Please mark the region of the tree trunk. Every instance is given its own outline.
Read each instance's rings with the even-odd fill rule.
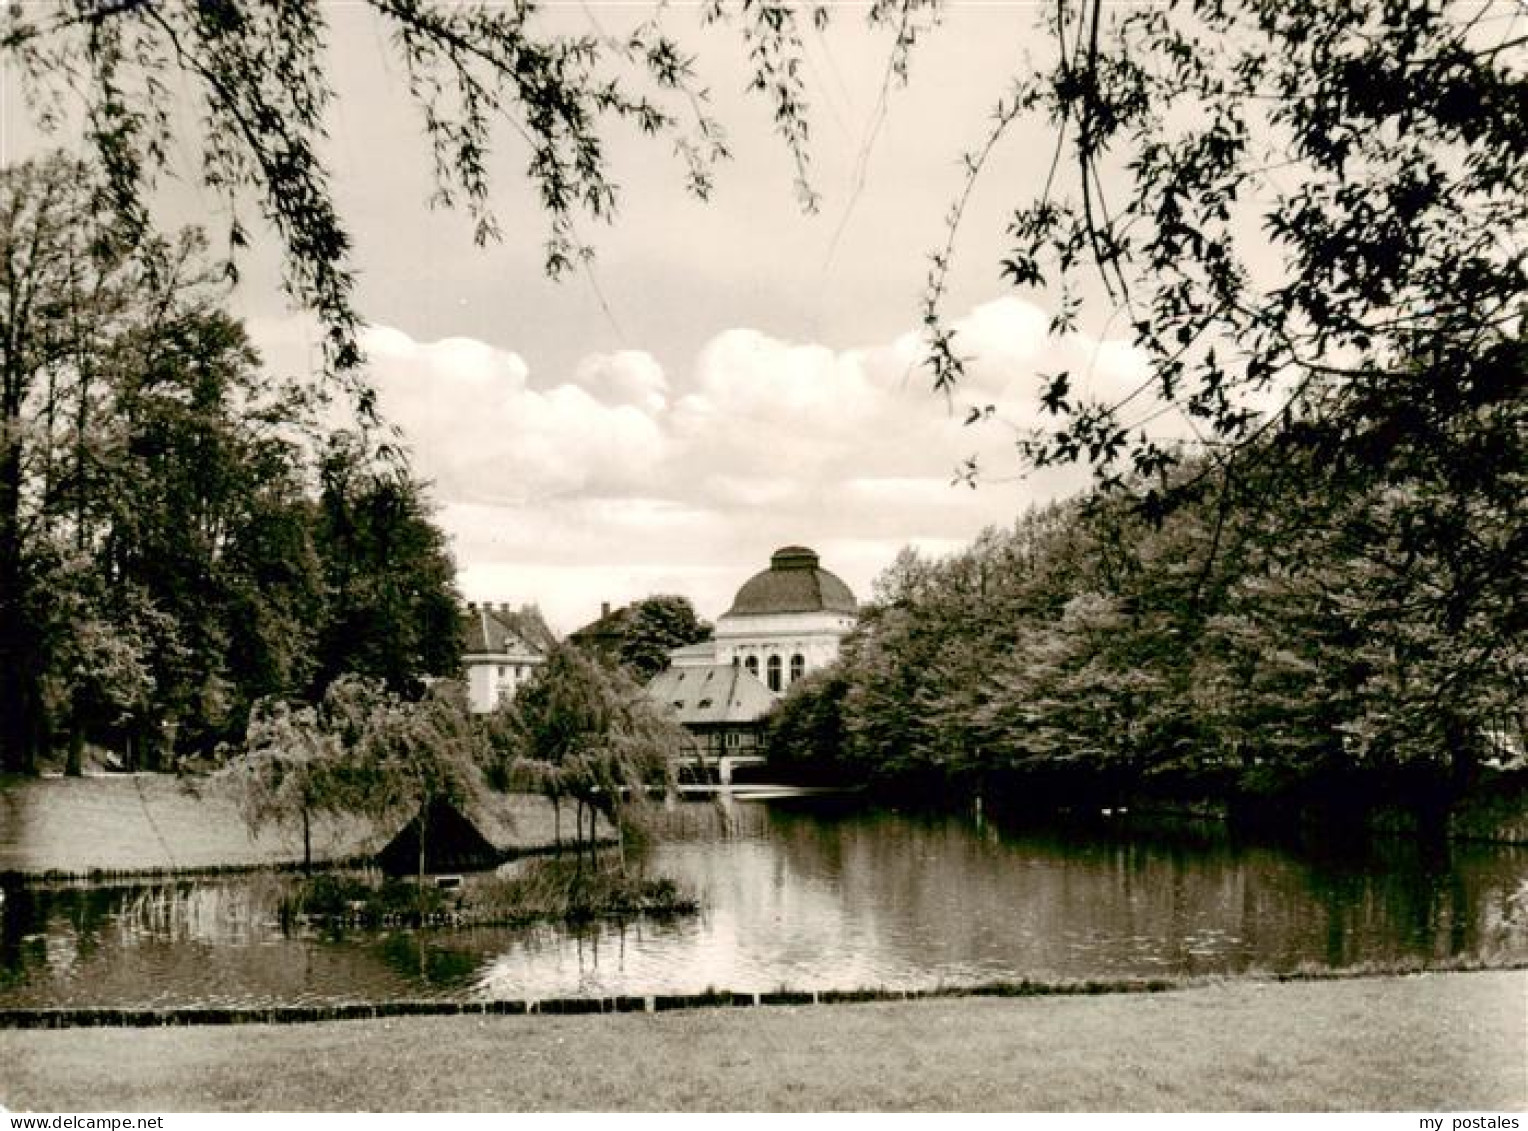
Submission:
[[[305,874],[312,874],[311,826],[310,810],[305,806],[302,810],[303,854],[303,866]]]
[[[31,707],[35,704],[31,686],[35,680],[27,649],[27,619],[24,614],[20,522],[21,474],[19,412],[11,413],[9,404],[0,422],[0,772],[31,774],[35,769]]]
[[[426,856],[428,809],[428,802],[422,802],[418,816],[418,867],[416,896],[421,912],[423,911],[424,891],[424,879],[426,872]]]
[[[618,858],[621,875],[626,876],[626,858],[624,832],[624,824],[618,812],[612,812],[612,819],[615,826],[618,851]]]
[[[65,775],[71,777],[82,777],[82,758],[85,739],[83,726],[76,720],[71,726],[69,734],[65,770]]]

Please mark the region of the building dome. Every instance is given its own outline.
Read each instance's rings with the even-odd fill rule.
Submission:
[[[749,579],[738,591],[731,608],[723,615],[728,617],[820,612],[854,614],[857,608],[855,597],[847,585],[833,573],[821,568],[819,556],[812,549],[789,545],[772,554],[770,567]]]

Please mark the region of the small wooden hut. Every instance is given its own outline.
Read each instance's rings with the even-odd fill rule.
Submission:
[[[489,840],[475,822],[449,801],[437,798],[425,810],[425,851],[424,872],[432,874],[487,870],[497,866],[507,854]],[[416,814],[377,854],[377,863],[388,875],[403,876],[417,874],[420,870],[420,817]]]

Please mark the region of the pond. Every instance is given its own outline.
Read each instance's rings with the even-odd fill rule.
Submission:
[[[234,1006],[435,998],[474,999],[790,989],[921,988],[1004,979],[1265,971],[1485,955],[1502,961],[1528,961],[1528,850],[1467,844],[1432,850],[1397,838],[1329,852],[1236,842],[1215,825],[1149,829],[1103,823],[1064,832],[1010,831],[964,818],[859,810],[821,800],[731,800],[716,804],[687,802],[667,810],[643,867],[690,885],[706,906],[697,917],[588,926],[356,931],[282,930],[276,912],[290,877],[268,874],[123,885],[10,887],[0,908],[0,1007],[105,1005],[117,1007]]]

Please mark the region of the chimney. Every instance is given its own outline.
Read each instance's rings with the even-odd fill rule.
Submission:
[[[507,602],[500,602],[499,608],[502,613],[508,614],[510,611],[510,604]]]
[[[472,601],[467,601],[467,608],[469,612],[475,612],[477,608],[476,602]]]
[[[601,618],[608,617],[611,610],[610,602],[604,600],[601,604]]]

